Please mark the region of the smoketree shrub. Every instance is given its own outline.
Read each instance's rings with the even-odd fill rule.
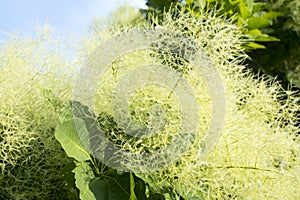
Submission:
[[[93,30],[90,36],[84,40],[78,54],[70,59],[64,54],[57,38],[50,37],[46,32],[35,39],[23,40],[17,37],[13,37],[1,46],[0,59],[0,81],[5,84],[0,84],[0,167],[1,199],[107,199],[111,200],[124,199],[299,199],[300,166],[299,115],[299,98],[295,91],[284,90],[279,83],[265,76],[256,76],[243,65],[247,57],[244,46],[250,43],[242,29],[234,23],[234,19],[211,12],[200,10],[197,16],[188,10],[176,9],[163,14],[163,19],[151,18],[151,28],[165,30],[192,38],[194,43],[202,48],[212,61],[219,73],[225,89],[226,111],[224,126],[214,147],[207,157],[201,158],[201,149],[203,137],[211,123],[210,118],[212,111],[209,91],[199,73],[187,60],[179,58],[176,47],[180,45],[176,37],[165,40],[176,46],[174,51],[164,52],[164,46],[155,50],[138,50],[118,58],[100,79],[95,95],[96,103],[94,113],[97,117],[97,123],[111,141],[119,147],[133,153],[144,151],[154,153],[170,144],[170,139],[178,133],[180,122],[180,107],[174,95],[167,95],[166,89],[150,85],[136,91],[129,102],[129,113],[134,122],[141,125],[147,125],[152,123],[148,112],[157,104],[166,114],[167,121],[164,128],[152,137],[138,139],[127,137],[115,118],[111,103],[113,89],[124,74],[143,64],[161,64],[173,69],[188,81],[194,91],[199,110],[200,119],[195,141],[183,155],[163,168],[155,171],[147,171],[141,166],[139,170],[130,163],[144,163],[138,156],[122,164],[132,170],[131,173],[120,172],[105,165],[87,151],[78,136],[69,102],[86,111],[87,107],[79,102],[72,101],[72,91],[78,67],[82,65],[81,57],[88,56],[105,40],[132,29],[124,24],[102,30],[98,28]],[[86,121],[80,121],[81,128],[85,129]],[[115,72],[119,65],[123,67]]]
[[[54,137],[54,132],[59,120],[59,114],[66,100],[71,98],[71,80],[73,79],[75,62],[67,59],[65,54],[58,43],[57,38],[51,37],[51,33],[46,30],[42,30],[35,39],[30,39],[22,38],[16,35],[12,35],[9,40],[1,44],[0,59],[0,169],[0,199],[77,199],[77,189],[69,184],[65,179],[68,175],[65,173],[68,166],[72,165],[72,160],[68,158]]]
[[[166,30],[193,38],[193,42],[205,50],[219,72],[225,88],[226,108],[225,123],[219,138],[211,152],[206,158],[201,158],[201,149],[203,136],[210,125],[211,110],[209,93],[204,81],[198,76],[198,72],[184,59],[179,60],[174,54],[160,51],[137,51],[118,58],[100,79],[95,98],[96,102],[94,113],[97,117],[100,127],[114,144],[128,152],[147,152],[154,153],[170,144],[170,140],[178,131],[178,123],[179,107],[175,100],[171,98],[166,101],[159,101],[166,98],[164,89],[148,86],[137,90],[129,102],[130,115],[135,123],[144,125],[149,124],[148,112],[155,101],[167,114],[167,126],[151,138],[132,139],[127,137],[114,119],[114,113],[110,102],[112,98],[112,90],[122,76],[134,68],[143,64],[159,63],[173,68],[190,82],[191,86],[194,90],[198,105],[200,118],[199,129],[196,133],[196,139],[186,153],[163,168],[153,171],[147,171],[142,164],[144,160],[134,157],[130,160],[124,160],[123,164],[130,169],[136,178],[126,182],[131,185],[127,189],[128,197],[134,199],[136,186],[145,185],[147,189],[139,191],[146,193],[146,199],[150,199],[149,190],[153,194],[160,194],[166,199],[300,199],[299,187],[300,179],[299,98],[295,92],[283,89],[279,83],[265,76],[257,76],[247,70],[243,63],[247,57],[244,51],[245,38],[240,29],[225,17],[216,16],[214,12],[201,12],[197,19],[191,13],[176,9],[170,13],[164,13],[163,20],[152,18],[153,28]],[[77,185],[82,194],[89,194],[95,198],[110,178],[102,176],[112,169],[106,166],[101,172],[87,157],[83,160],[77,159],[77,167],[75,171],[75,180],[87,180],[84,187]],[[113,32],[107,31],[93,33],[84,46],[84,52],[91,53],[101,42],[98,37],[108,39],[120,33],[116,27]],[[66,142],[60,138],[69,131],[63,131],[66,124],[61,124],[56,136],[67,152],[74,152],[66,146]],[[83,179],[76,175],[83,165],[87,167],[87,171],[94,171],[90,176],[87,172],[87,179]],[[169,38],[169,44],[181,46],[175,38]],[[131,163],[141,163],[140,168],[133,167]],[[78,136],[73,124],[73,137]],[[78,156],[67,154],[74,159]],[[116,70],[121,65],[123,70]],[[80,126],[85,126],[84,120]],[[93,187],[96,182],[99,187]]]
[[[187,14],[178,13],[175,19],[170,15],[166,14],[165,19],[161,24],[162,27],[168,27],[168,30],[180,30],[181,33],[194,36],[196,41],[208,52],[222,76],[226,92],[226,111],[225,124],[219,140],[207,158],[203,160],[198,157],[200,150],[201,143],[195,144],[186,155],[164,169],[151,173],[138,175],[159,191],[165,191],[166,187],[174,193],[168,198],[172,199],[176,196],[184,197],[184,199],[227,199],[238,198],[245,199],[249,198],[260,199],[279,198],[296,199],[300,196],[298,185],[300,180],[299,167],[299,127],[297,123],[299,119],[299,97],[294,96],[292,92],[282,90],[280,85],[265,77],[256,77],[250,72],[245,72],[243,66],[237,62],[243,60],[240,36],[237,28],[229,23],[213,16],[202,13],[200,18],[196,19]],[[285,96],[285,100],[279,100],[281,96]],[[168,196],[169,192],[164,194]]]

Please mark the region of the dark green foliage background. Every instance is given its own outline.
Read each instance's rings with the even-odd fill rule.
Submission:
[[[216,9],[216,14],[224,16],[227,18],[236,18],[233,20],[236,25],[241,26],[245,39],[250,41],[245,46],[245,50],[250,58],[246,61],[247,67],[257,73],[267,75],[280,81],[284,89],[291,88],[298,90],[300,86],[292,83],[288,76],[288,73],[293,73],[300,64],[300,28],[298,20],[300,16],[300,2],[289,0],[238,0],[234,1],[228,0],[167,0],[163,1],[157,0],[147,0],[146,4],[149,8],[140,10],[149,21],[149,15],[153,15],[162,21],[164,11],[168,11],[175,8],[196,14],[203,10],[207,11]],[[176,14],[174,11],[174,18],[176,18]],[[261,33],[257,33],[258,29]]]

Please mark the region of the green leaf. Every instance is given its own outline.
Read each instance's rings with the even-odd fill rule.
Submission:
[[[55,136],[57,140],[58,140],[68,156],[73,158],[80,162],[85,161],[90,159],[90,157],[89,153],[84,146],[81,141],[80,137],[78,136],[74,122],[74,120],[70,120],[68,121],[63,123],[58,126],[55,131]],[[83,127],[85,124],[83,120],[77,118],[78,122],[77,123]]]
[[[255,41],[262,42],[267,42],[280,41],[278,38],[264,34],[260,35],[258,35],[255,39]]]
[[[283,14],[285,13],[281,12],[269,11],[271,12],[267,12],[264,17],[268,18],[269,19],[274,19],[278,17],[285,15]]]
[[[274,19],[278,17],[283,15],[283,13],[279,12],[275,12],[272,11],[268,12],[264,12],[258,13],[255,15],[254,15],[248,19],[248,28],[251,29],[259,29],[267,27],[273,24],[273,19]]]
[[[131,172],[130,174],[130,196],[129,200],[137,200],[137,198],[135,194],[135,183],[134,178]]]
[[[97,200],[108,200],[109,198],[108,194],[109,186],[109,181],[107,180],[96,179],[95,182],[94,180],[90,186],[90,189],[93,193],[96,199]]]
[[[146,186],[145,182],[141,179],[135,176],[135,174],[132,174],[132,175],[134,179],[135,186],[134,191],[136,196],[138,200],[148,200],[147,196],[146,195]]]
[[[240,3],[240,10],[242,18],[245,19],[249,18],[251,16],[251,12],[247,6],[244,2],[244,0],[241,0]]]
[[[266,42],[277,41],[281,41],[278,38],[264,34],[258,29],[252,29],[254,30],[249,30],[246,34],[248,37],[256,41],[261,42]]]
[[[91,190],[90,189],[90,184],[95,181],[95,177],[91,167],[90,168],[89,163],[85,162],[75,164],[77,165],[75,169],[73,171],[75,174],[75,182],[76,186],[79,190],[79,195],[81,200],[96,200],[95,196]]]
[[[107,171],[105,177],[105,179],[94,179],[91,183],[89,187],[92,192],[97,200],[147,200],[146,193],[145,195],[146,189],[145,184],[143,180],[136,177],[134,174],[130,173],[124,173],[120,175],[116,171],[112,170],[111,171]]]
[[[131,197],[130,190],[131,190],[130,186],[131,186],[129,173],[125,173],[121,175],[117,175],[117,173],[116,172],[113,176],[109,177],[106,178],[108,179],[98,179],[94,181],[90,185],[90,189],[96,198],[98,200],[129,200]]]
[[[251,49],[264,49],[267,48],[263,45],[258,44],[253,42],[251,42],[246,45],[246,46]]]
[[[252,17],[248,19],[248,28],[251,29],[259,29],[270,26],[272,24],[272,20],[268,19],[268,18],[261,16],[255,16],[257,17]]]
[[[246,0],[246,4],[248,9],[251,14],[253,10],[253,2],[254,4],[253,0]]]
[[[252,29],[254,30],[250,30],[246,32],[246,34],[251,36],[252,37],[259,35],[261,35],[262,34],[260,30],[258,29]]]

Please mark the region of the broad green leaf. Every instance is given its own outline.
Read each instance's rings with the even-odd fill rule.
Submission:
[[[99,179],[95,179],[97,180],[94,180],[90,186],[89,186],[91,191],[92,191],[96,199],[97,200],[108,200],[109,198],[108,193],[109,187],[108,189],[109,185],[109,181],[107,180]]]
[[[131,197],[131,190],[130,186],[131,186],[129,173],[125,173],[121,175],[119,175],[116,173],[110,177],[108,177],[105,179],[100,179],[93,181],[90,185],[90,189],[96,198],[98,200],[129,200]]]
[[[134,186],[134,192],[136,196],[137,200],[146,200],[148,199],[146,195],[146,187],[145,183],[142,179],[138,178],[132,174],[132,175],[134,179],[135,188]]]
[[[270,26],[272,24],[272,20],[269,19],[261,16],[256,16],[258,17],[252,17],[248,19],[248,25],[249,29],[259,29]]]
[[[68,156],[73,158],[80,162],[85,161],[90,159],[90,157],[89,153],[84,146],[81,141],[80,137],[79,137],[75,127],[74,120],[70,120],[61,124],[56,128],[55,135],[56,139],[58,140]],[[85,126],[84,120],[78,119],[78,124],[84,126]]]
[[[124,173],[124,174],[111,178],[109,184],[109,195],[110,199],[108,200],[117,200],[115,199],[122,200],[128,200],[130,196],[130,178],[128,173]]]
[[[91,190],[90,189],[90,184],[95,181],[95,177],[91,167],[90,168],[89,163],[85,162],[81,162],[76,164],[77,165],[75,169],[73,171],[75,174],[75,182],[76,186],[79,190],[79,195],[81,200],[96,200],[95,196]]]

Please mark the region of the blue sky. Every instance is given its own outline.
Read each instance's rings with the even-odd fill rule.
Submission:
[[[0,40],[7,38],[6,33],[18,32],[21,35],[29,35],[34,33],[35,28],[38,24],[42,25],[46,22],[54,26],[57,34],[66,35],[73,33],[81,34],[88,31],[88,27],[94,17],[104,17],[124,4],[133,6],[139,8],[145,6],[145,0],[2,0],[0,8]]]

